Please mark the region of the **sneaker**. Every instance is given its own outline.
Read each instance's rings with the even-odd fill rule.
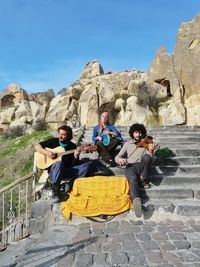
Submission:
[[[116,164],[111,160],[110,160],[106,163],[106,167],[116,167]]]
[[[144,182],[143,184],[142,182],[142,186],[144,189],[148,189],[151,188],[151,183],[150,182],[148,183]]]
[[[133,206],[135,213],[136,217],[140,218],[141,216],[142,218],[142,207],[141,200],[138,196],[138,198],[135,198],[133,201]]]
[[[151,182],[150,182],[146,180],[144,180],[144,179],[141,175],[140,177],[140,181],[141,187],[145,188],[143,189],[147,189],[151,188]]]
[[[59,203],[60,202],[60,198],[57,196],[53,196],[52,199],[52,203]]]

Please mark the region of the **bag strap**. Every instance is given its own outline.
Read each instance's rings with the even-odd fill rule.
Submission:
[[[89,217],[87,216],[86,218],[94,222],[102,223],[110,221],[116,216],[113,215],[101,215],[97,216],[93,216]]]

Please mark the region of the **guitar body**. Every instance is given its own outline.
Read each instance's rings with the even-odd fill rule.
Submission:
[[[49,167],[54,163],[58,161],[61,161],[62,157],[62,155],[58,156],[56,159],[52,159],[48,157],[48,156],[38,152],[35,152],[35,154],[36,166],[40,169],[45,169]],[[65,152],[65,149],[64,148],[59,146],[60,147],[53,148],[55,149],[45,148],[45,149],[54,153],[61,154]],[[74,153],[74,150],[73,151]]]

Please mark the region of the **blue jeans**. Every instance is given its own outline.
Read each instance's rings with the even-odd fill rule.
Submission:
[[[81,162],[77,165],[73,166],[66,166],[64,162],[63,161],[60,161],[56,162],[50,167],[49,172],[49,176],[50,174],[52,184],[57,183],[58,183],[62,180],[72,180],[72,181],[79,177],[85,177],[88,175],[90,167],[90,163],[88,162]]]

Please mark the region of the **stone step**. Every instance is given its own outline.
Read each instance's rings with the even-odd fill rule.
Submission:
[[[200,148],[200,142],[185,140],[186,141],[181,140],[177,140],[177,142],[173,142],[169,140],[164,141],[160,140],[156,140],[153,142],[161,148],[167,147],[171,149],[182,148],[184,147],[188,149],[191,148]],[[81,143],[93,143],[92,139],[86,136],[87,137],[82,138],[82,139]],[[124,139],[125,142],[129,140],[130,139]]]
[[[165,213],[169,214],[170,213],[181,216],[194,216],[200,216],[200,200],[194,199],[189,199],[169,200],[156,199],[152,199],[143,204],[144,218],[148,219],[150,217],[154,214],[158,214],[156,216],[162,215]]]
[[[170,142],[168,143],[157,142],[154,144],[156,144],[161,148],[166,148],[166,147],[172,150],[181,149],[185,148],[185,149],[189,150],[190,149],[196,149],[194,148],[200,149],[200,143],[190,142],[187,141],[187,142],[174,143],[174,144]]]
[[[163,126],[159,127],[146,127],[147,131],[155,131],[159,132],[166,131],[173,133],[171,132],[186,132],[184,131],[199,132],[200,130],[200,126]],[[121,129],[125,129],[126,128],[121,128]],[[120,127],[118,128],[120,129]]]
[[[176,175],[176,176],[192,174],[200,174],[200,165],[198,164],[194,165],[188,165],[170,166],[161,165],[159,166],[153,166],[151,171],[152,175],[169,176]],[[110,168],[114,175],[119,176],[124,175],[125,171],[125,169],[119,166],[112,168]]]
[[[200,156],[195,157],[191,156],[184,156],[182,157],[172,157],[164,159],[159,158],[155,157],[153,165],[156,166],[175,166],[179,167],[181,165],[193,165],[191,166],[199,165],[200,163]],[[94,152],[90,153],[81,153],[81,158],[85,158],[96,159],[98,158],[98,154],[97,152]],[[117,151],[116,152],[117,154]]]
[[[184,136],[180,137],[180,135],[176,135],[174,136],[153,136],[154,138],[154,142],[163,143],[179,143],[183,144],[188,143],[200,143],[200,134],[199,137],[195,136]],[[85,133],[83,139],[86,142],[92,142],[92,135],[90,134]],[[126,141],[130,140],[130,136],[128,134],[124,135],[122,133],[123,140]]]
[[[160,159],[162,158],[155,157],[154,161],[154,165],[156,166],[163,165],[169,165],[173,166],[184,165],[193,165],[200,164],[200,156],[194,157],[196,156],[184,156],[180,157],[174,156],[175,157],[171,157],[164,159]]]
[[[155,174],[172,175],[178,174],[176,175],[185,174],[199,174],[200,172],[200,165],[198,164],[194,165],[187,165],[171,166],[167,166],[163,165],[155,166],[152,167],[152,173]]]
[[[200,176],[200,172],[199,172],[196,170],[192,170],[184,172],[181,172],[181,170],[177,170],[176,173],[168,170],[167,172],[160,173],[157,171],[152,171],[151,176],[151,178],[152,182],[158,185],[161,183],[162,184],[166,184],[170,185],[177,184],[192,184],[192,183],[196,184],[199,182]],[[120,167],[111,167],[110,170],[111,175],[120,176],[125,176],[125,169]]]
[[[159,185],[161,186],[152,186],[151,188],[147,190],[141,189],[141,193],[144,199],[146,196],[150,199],[162,199],[166,200],[173,199],[182,199],[187,198],[185,199],[190,199],[194,198],[194,188],[191,186],[179,186],[175,185],[171,186],[163,185]],[[196,187],[195,191],[199,191],[200,189]]]
[[[175,206],[175,213],[179,215],[190,216],[200,216],[200,200],[192,199],[188,200],[176,200],[173,202]]]
[[[163,132],[161,133],[157,131],[151,131],[147,133],[149,134],[147,135],[151,135],[155,138],[156,137],[162,137],[169,136],[169,137],[173,135],[174,136],[182,136],[183,134],[183,132],[179,132],[177,131],[172,133],[170,132]],[[184,136],[193,137],[198,137],[200,132],[200,130],[197,134],[197,132],[188,131],[190,132],[186,131],[184,132]],[[124,132],[124,134],[128,134],[128,132]]]
[[[172,149],[174,154],[177,156],[200,156],[200,149],[191,147],[187,148],[186,149],[184,145],[183,147],[179,147]]]
[[[185,134],[183,135],[192,136],[198,136],[200,132],[200,128],[198,131],[188,130],[182,130],[180,131],[175,129],[171,130],[166,130],[168,129],[163,130],[155,129],[147,129],[147,133],[148,135],[159,136],[167,136],[176,135],[174,136],[180,135],[178,136]],[[122,129],[118,128],[118,130],[122,133],[120,134],[127,135],[125,134],[129,135],[129,127],[127,128]],[[93,134],[93,129],[88,129],[83,132],[91,135]]]
[[[181,139],[186,140],[191,138],[195,140],[199,141],[200,137],[200,131],[199,134],[193,133],[186,133],[188,134],[179,133],[175,132],[177,133],[171,133],[173,134],[167,133],[161,133],[163,134],[157,133],[147,133],[155,139],[164,139],[164,140],[168,138],[173,140],[177,139]],[[125,139],[130,138],[130,136],[128,132],[121,132],[122,137]],[[84,134],[84,136],[86,136],[90,138],[92,138],[92,132],[87,132],[87,130]]]
[[[161,126],[149,126],[145,127],[149,130],[152,129],[160,130],[161,129],[167,130],[166,129],[170,130],[173,129],[178,129],[183,130],[181,129],[188,130],[197,130],[199,129],[200,131],[200,126],[196,125],[197,126],[185,125],[175,125],[167,126],[163,126],[159,125]],[[126,126],[118,125],[116,123],[115,127],[121,129],[125,129],[130,128],[130,126]],[[86,130],[90,130],[94,128],[96,125],[88,127],[87,126]]]
[[[184,133],[182,132],[191,133],[200,133],[200,127],[197,128],[181,127],[176,128],[178,127],[164,128],[149,128],[147,127],[146,129],[148,134],[153,133],[169,133],[170,135],[174,133]],[[116,126],[116,127],[120,132],[124,133],[128,133],[130,128],[131,127],[124,127]],[[94,128],[93,127],[85,129],[85,132],[90,132],[92,133]]]
[[[160,132],[161,131],[156,131],[150,130],[152,131],[147,131],[147,134],[152,136],[155,137],[162,137],[169,136],[167,137],[174,136],[183,136],[184,133],[184,136],[188,136],[197,137],[200,135],[200,129],[197,133],[197,131],[176,131],[172,132],[168,131],[164,131]],[[128,136],[130,137],[129,133],[129,129],[127,129],[122,131],[120,130],[119,130],[123,137],[124,136]],[[84,134],[91,136],[93,135],[93,130],[88,130],[84,131]]]
[[[178,136],[164,136],[160,137],[154,139],[160,142],[167,143],[165,142],[169,143],[168,142],[176,143],[179,142],[177,143],[190,142],[198,142],[196,143],[200,142],[200,136],[198,137],[180,136],[182,137]]]
[[[160,185],[166,185],[170,186],[177,185],[192,185],[200,185],[200,174],[198,175],[178,175],[170,176],[152,175],[151,178],[151,182],[155,185],[159,186]]]

